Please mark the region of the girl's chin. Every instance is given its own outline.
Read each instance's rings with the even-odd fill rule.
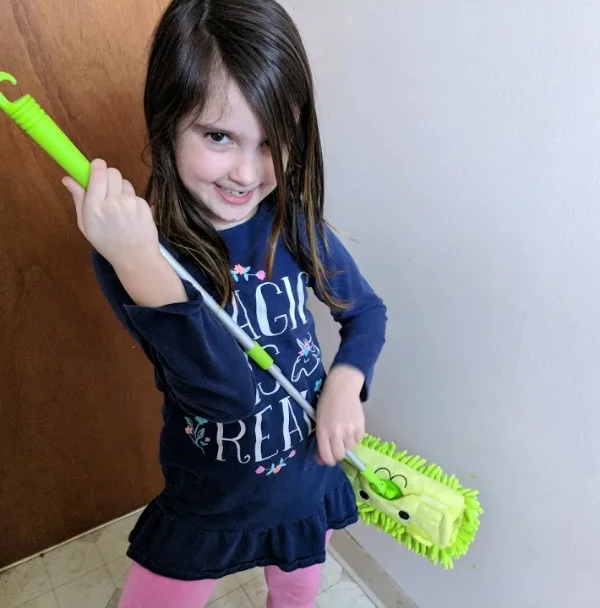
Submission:
[[[254,216],[259,206],[254,206],[253,208],[244,210],[240,209],[235,212],[225,213],[221,212],[213,213],[213,218],[212,222],[215,227],[220,230],[227,229],[246,222]]]

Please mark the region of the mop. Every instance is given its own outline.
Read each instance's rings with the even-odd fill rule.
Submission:
[[[441,468],[405,451],[397,452],[394,443],[386,443],[367,434],[353,450],[347,450],[341,464],[353,487],[360,517],[366,524],[373,525],[395,538],[409,549],[448,569],[453,569],[453,561],[466,553],[479,528],[479,515],[483,512],[478,500],[478,491],[463,488],[455,477],[444,474]],[[11,102],[0,93],[0,107],[83,188],[87,188],[90,174],[90,163],[29,94]],[[160,244],[161,253],[181,279],[188,281],[200,292],[208,309],[213,313],[256,365],[271,374],[308,415],[315,421],[316,411],[283,374],[269,354],[240,327],[233,320],[169,252]],[[8,81],[15,86],[17,80],[8,73],[0,72],[0,82]]]

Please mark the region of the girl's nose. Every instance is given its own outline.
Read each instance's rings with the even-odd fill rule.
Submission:
[[[257,184],[259,180],[260,170],[260,164],[258,158],[253,154],[241,154],[236,164],[230,174],[230,178],[242,187],[249,187]]]

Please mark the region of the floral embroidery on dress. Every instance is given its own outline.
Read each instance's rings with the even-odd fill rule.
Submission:
[[[236,264],[230,272],[233,277],[235,282],[238,282],[242,276],[247,282],[249,279],[249,277],[253,276],[262,281],[266,278],[266,273],[263,269],[255,273],[251,273],[251,266],[244,266],[240,264]]]
[[[296,455],[296,451],[292,450],[285,458],[281,458],[277,464],[273,463],[267,468],[260,466],[256,469],[255,473],[259,475],[265,473],[267,476],[270,475],[279,473],[283,467],[287,466],[286,461],[292,458]]]
[[[321,392],[322,387],[323,383],[323,379],[320,379],[316,381],[314,387],[314,392],[318,394],[319,393]]]
[[[193,420],[188,417],[185,418],[188,425],[185,429],[185,433],[190,437],[195,445],[201,449],[203,453],[205,452],[204,447],[210,442],[210,438],[205,435],[206,430],[203,426],[209,421],[205,419],[197,416]]]

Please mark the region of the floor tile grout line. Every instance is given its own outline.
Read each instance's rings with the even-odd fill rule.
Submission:
[[[242,590],[242,592],[249,602],[251,606],[255,607],[254,603],[249,595],[246,591],[243,585],[242,585],[238,588]]]
[[[57,594],[56,593],[54,587],[51,591],[51,593],[55,601],[56,606],[59,608],[61,608],[60,605]]]
[[[110,578],[115,586],[116,589],[119,590],[119,588],[116,581],[109,567],[108,568],[109,564],[112,564],[123,558],[116,558],[118,559],[105,564],[106,569],[108,572]]]
[[[107,571],[109,578],[117,590],[117,587],[113,580],[109,570],[106,564],[93,569],[71,580],[56,587],[53,586],[52,589],[54,591],[61,589],[66,586],[72,584],[86,576],[103,569]]]
[[[55,586],[53,582],[46,564],[42,557],[42,561],[44,562],[44,566],[47,573],[50,584],[53,591],[64,586],[74,582],[89,574],[90,574],[104,568],[107,570],[112,581],[112,576],[108,568],[108,564],[114,562],[106,562],[106,561],[96,545],[96,549],[97,549],[102,561],[101,565],[86,572],[65,583]],[[63,545],[65,547],[72,543],[76,542],[81,539],[75,539],[68,542]],[[49,551],[48,552],[43,555],[46,555]]]
[[[55,591],[53,588],[48,592],[42,593],[42,594],[30,599],[23,603],[16,606],[14,607],[17,608],[22,608],[28,604],[37,600],[43,597],[51,594],[54,597],[56,605],[59,606],[58,599],[56,595]]]
[[[220,601],[225,598],[239,590],[243,588],[240,586],[236,588],[229,591],[225,594],[215,599],[210,599],[207,605],[207,608],[208,608],[212,605],[218,601]]]
[[[36,559],[40,557],[43,566],[43,570],[45,575],[50,586],[50,591],[43,592],[31,598],[25,602],[15,607],[16,608],[20,608],[25,605],[36,600],[45,595],[52,593],[54,594],[54,588],[44,559],[43,558],[43,554],[33,557],[25,562],[18,565],[23,565]],[[0,569],[0,575],[9,573],[14,570],[18,566],[14,566],[5,571]]]

